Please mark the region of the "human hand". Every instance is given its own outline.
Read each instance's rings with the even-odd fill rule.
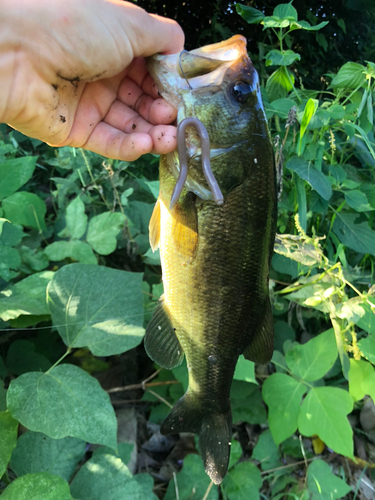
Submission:
[[[131,161],[148,152],[166,153],[176,148],[176,128],[170,125],[176,118],[176,111],[160,97],[146,67],[144,58],[158,52],[176,53],[182,50],[184,38],[181,28],[173,21],[149,14],[135,5],[119,0],[24,0],[0,0],[1,17],[0,22],[0,121],[6,122],[21,132],[56,146],[68,146],[81,147],[112,158]]]

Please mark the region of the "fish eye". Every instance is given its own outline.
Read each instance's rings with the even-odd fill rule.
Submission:
[[[239,103],[243,103],[247,101],[248,97],[252,94],[253,94],[254,89],[253,88],[249,83],[241,81],[237,81],[233,86],[231,90],[231,93],[234,99]]]

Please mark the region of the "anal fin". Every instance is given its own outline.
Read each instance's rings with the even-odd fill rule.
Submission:
[[[263,320],[258,328],[254,333],[251,343],[246,347],[243,353],[245,358],[256,363],[265,364],[269,362],[272,356],[274,343],[274,337],[273,318],[271,305],[269,299],[267,298]]]
[[[174,368],[182,363],[184,355],[183,351],[169,316],[167,307],[164,301],[163,297],[161,297],[153,316],[147,327],[144,341],[145,349],[149,357],[161,366],[167,369]]]

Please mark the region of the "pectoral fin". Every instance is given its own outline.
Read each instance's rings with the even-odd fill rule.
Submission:
[[[153,252],[157,250],[159,246],[160,234],[160,200],[158,199],[156,203],[150,220],[149,227],[149,233],[150,245]]]
[[[184,354],[179,341],[176,335],[175,330],[171,322],[167,307],[162,297],[161,297],[153,316],[147,327],[144,341],[145,349],[149,357],[161,366],[167,369],[170,369],[180,365],[183,360]]]
[[[244,351],[243,354],[245,358],[256,363],[265,364],[269,362],[272,356],[273,350],[274,338],[273,319],[271,305],[268,298],[267,300],[263,320],[258,330],[254,332],[253,338],[251,342]]]
[[[198,221],[197,212],[194,201],[195,197],[193,193],[188,192],[185,196],[181,197],[180,200],[171,211],[172,221],[172,228],[171,233],[175,246],[178,251],[187,261],[191,261],[195,258],[198,245]]]

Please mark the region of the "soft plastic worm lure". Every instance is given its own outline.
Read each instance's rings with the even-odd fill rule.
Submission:
[[[212,171],[210,163],[210,142],[208,133],[205,127],[201,121],[194,117],[187,117],[178,124],[177,131],[177,146],[180,164],[180,173],[173,191],[170,204],[170,209],[172,209],[178,200],[180,196],[186,181],[188,173],[188,160],[186,151],[185,136],[185,131],[188,126],[194,126],[196,129],[200,138],[201,144],[201,157],[203,173],[215,201],[219,205],[223,204],[224,198]]]

